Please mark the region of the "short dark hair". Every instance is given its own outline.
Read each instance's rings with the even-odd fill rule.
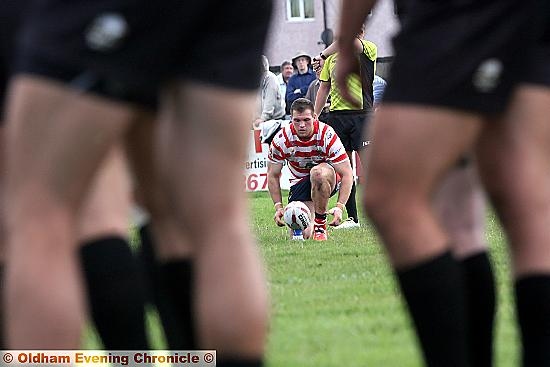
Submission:
[[[290,61],[286,60],[284,60],[281,65],[281,67],[280,65],[281,70],[287,65],[291,65],[292,67],[292,63]]]
[[[291,108],[291,114],[293,110],[294,111],[301,113],[308,109],[313,113],[314,111],[314,106],[313,102],[306,98],[298,98],[292,103]]]

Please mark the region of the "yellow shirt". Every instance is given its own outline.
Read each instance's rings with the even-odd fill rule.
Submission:
[[[375,72],[377,53],[377,46],[372,42],[365,40],[360,40],[363,45],[363,51],[359,58],[361,65],[361,69],[367,73],[367,79],[371,80],[370,86],[366,86],[367,96],[363,95],[363,90],[360,76],[353,73],[347,82],[351,94],[362,102],[361,109],[371,106],[373,98],[372,93],[372,81]],[[343,98],[335,82],[335,74],[337,59],[337,52],[327,58],[322,69],[319,79],[326,82],[331,81],[330,94],[331,100],[330,111],[357,110],[357,107],[353,106]]]

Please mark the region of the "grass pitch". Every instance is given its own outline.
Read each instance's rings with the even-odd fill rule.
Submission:
[[[252,224],[267,267],[272,303],[272,325],[269,336],[267,359],[267,365],[271,367],[358,366],[422,366],[420,352],[416,343],[414,332],[380,242],[371,226],[363,219],[361,229],[329,230],[329,241],[320,243],[312,241],[297,242],[288,240],[286,230],[274,226],[272,203],[267,193],[254,193],[250,200]],[[509,265],[505,242],[500,228],[492,213],[487,215],[487,240],[491,248],[491,258],[495,273],[498,290],[498,307],[496,319],[495,366],[517,366],[518,345],[508,271]]]

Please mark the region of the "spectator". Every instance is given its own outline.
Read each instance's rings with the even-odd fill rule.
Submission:
[[[270,120],[279,120],[284,118],[285,112],[281,104],[282,97],[275,74],[269,71],[269,62],[266,56],[262,55],[262,60],[264,71],[261,81],[258,99],[258,107],[253,127],[258,128],[262,122]]]
[[[294,67],[298,72],[289,79],[286,92],[286,102],[287,108],[291,106],[292,102],[297,99],[305,97],[305,95],[310,85],[316,78],[315,74],[311,68],[312,58],[305,52],[301,51],[296,54],[292,61]]]
[[[289,80],[294,73],[294,68],[291,62],[287,60],[282,62],[280,68],[280,72],[277,76],[277,79],[282,98],[281,103],[286,113],[288,116],[290,107],[286,108],[286,101],[285,103],[287,86]]]
[[[377,75],[374,76],[373,85],[373,106],[376,111],[377,106],[381,103],[385,87],[386,87],[387,83],[384,79]]]

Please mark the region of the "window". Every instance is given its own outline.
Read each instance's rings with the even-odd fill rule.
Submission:
[[[288,20],[295,20],[314,19],[314,0],[287,0],[287,14]]]

